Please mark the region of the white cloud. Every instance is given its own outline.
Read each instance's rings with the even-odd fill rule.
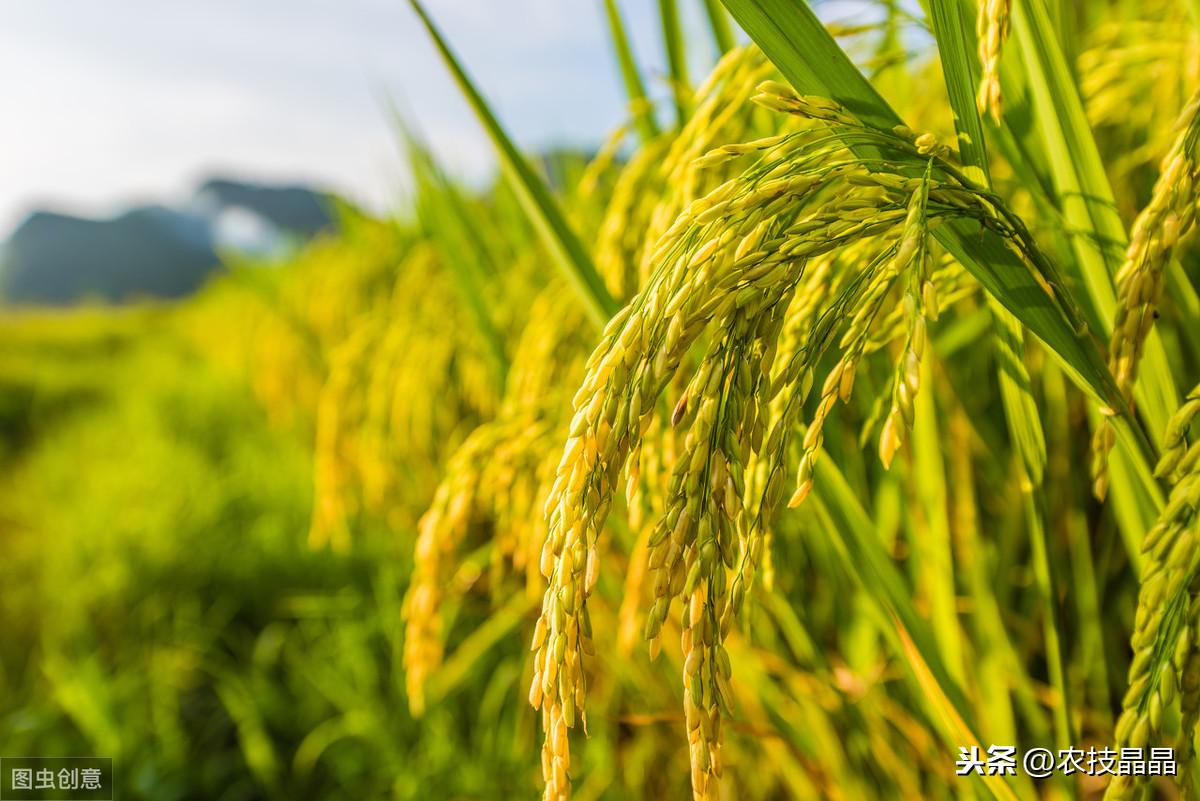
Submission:
[[[175,199],[208,171],[318,181],[379,205],[395,195],[399,161],[379,98],[382,89],[396,94],[416,115],[427,137],[453,170],[478,175],[491,163],[490,149],[407,5],[399,0],[176,0],[110,0],[104,3],[42,0],[8,6],[0,33],[0,102],[7,120],[0,133],[0,235],[34,204],[95,213],[135,199]],[[595,0],[430,0],[429,9],[518,140],[529,147],[564,141],[596,141],[621,118],[623,102]],[[657,42],[648,3],[626,3],[638,46]]]

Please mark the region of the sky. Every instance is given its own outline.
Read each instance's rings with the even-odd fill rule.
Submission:
[[[335,190],[376,210],[394,206],[404,187],[404,171],[387,118],[385,97],[405,108],[451,171],[470,177],[486,174],[492,161],[491,149],[405,0],[44,0],[11,2],[0,5],[0,104],[0,238],[34,208],[105,217],[135,203],[184,201],[200,180],[214,173],[269,182],[306,182]],[[598,0],[427,0],[427,8],[520,146],[533,149],[562,144],[593,145],[625,118],[625,103]],[[656,4],[652,0],[625,0],[621,3],[641,64],[659,95],[664,87]],[[712,53],[696,3],[685,3],[685,22],[698,66],[711,61]]]

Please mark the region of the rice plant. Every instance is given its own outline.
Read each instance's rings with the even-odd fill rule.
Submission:
[[[1195,238],[1200,13],[1186,0],[1073,4],[1034,0],[866,2],[845,20],[792,0],[658,3],[663,76],[638,64],[620,2],[600,6],[629,107],[595,153],[545,169],[518,148],[429,12],[410,2],[494,147],[501,175],[484,189],[465,187],[442,169],[413,121],[396,121],[414,187],[410,209],[387,221],[345,211],[340,230],[274,270],[235,267],[197,298],[140,316],[78,314],[81,346],[37,316],[7,315],[0,377],[16,389],[3,418],[30,438],[0,456],[16,466],[2,496],[23,499],[11,525],[25,549],[15,564],[38,564],[42,547],[77,549],[89,563],[116,564],[133,552],[147,584],[115,579],[94,599],[73,592],[45,629],[21,629],[0,676],[34,700],[5,705],[5,745],[111,749],[139,794],[159,799],[188,786],[195,755],[216,740],[222,758],[176,797],[215,792],[214,774],[263,797],[518,798],[1196,798],[1200,701],[1200,387],[1200,301]],[[182,502],[109,537],[84,522],[83,503],[133,504],[141,475],[164,467],[212,485],[210,520]],[[120,420],[141,461],[59,509],[65,451]],[[80,418],[45,354],[95,344],[115,336],[126,390],[85,375],[104,404]],[[170,530],[176,521],[206,556],[183,613],[139,621],[140,650],[94,617],[145,594],[148,609],[175,598],[174,576],[188,567]],[[211,403],[135,377],[149,361],[202,365]],[[6,605],[6,620],[78,583],[82,565],[73,563]],[[243,532],[261,583],[230,581],[230,531]],[[284,448],[302,453],[266,487],[256,475]],[[53,397],[68,422],[43,422],[28,398]],[[1171,748],[1171,770],[1129,757]],[[1042,749],[1055,763],[1040,773],[1021,757]],[[1012,771],[995,754],[1012,746]]]

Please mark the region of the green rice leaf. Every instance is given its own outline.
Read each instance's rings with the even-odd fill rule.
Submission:
[[[416,207],[418,218],[431,236],[449,256],[445,261],[474,325],[485,345],[488,358],[499,394],[503,392],[509,366],[503,343],[492,317],[485,298],[484,285],[486,273],[495,271],[486,248],[471,223],[465,200],[437,165],[432,153],[410,128],[397,118],[398,127],[414,177],[417,192]]]
[[[873,605],[878,619],[896,651],[901,654],[933,710],[945,741],[955,747],[979,743],[979,736],[972,724],[964,696],[940,656],[935,637],[928,623],[917,613],[904,580],[881,547],[882,540],[870,518],[859,502],[854,492],[831,458],[826,456],[817,460],[813,500],[819,512],[828,517],[827,531],[854,578]],[[1003,779],[984,777],[984,782],[995,798],[1007,801],[1016,797]]]
[[[1057,610],[1054,574],[1049,563],[1042,498],[1042,481],[1047,459],[1043,425],[1032,393],[1030,377],[1024,363],[1024,348],[1020,323],[990,298],[995,315],[995,332],[1002,402],[1008,426],[1022,466],[1021,489],[1033,558],[1034,575],[1042,610],[1044,645],[1051,682],[1059,697],[1059,703],[1053,705],[1056,744],[1061,748],[1069,747],[1072,741],[1070,695],[1066,681]],[[957,129],[962,162],[976,177],[990,186],[989,169],[983,125],[973,91],[977,83],[974,30],[963,0],[929,0],[930,15]],[[931,443],[933,453],[937,452],[937,440]]]
[[[690,114],[690,86],[688,77],[685,41],[683,36],[677,0],[659,0],[660,19],[665,53],[669,70],[669,77],[676,110],[676,121],[680,127]]]
[[[1112,277],[1121,264],[1127,239],[1095,141],[1067,61],[1056,40],[1044,0],[1026,0],[1013,6],[1011,30],[1023,64],[1026,91],[1035,125],[1028,135],[1036,135],[1045,155],[1045,171],[1050,175],[1091,306],[1105,336],[1111,329],[1116,303]],[[1164,429],[1167,420],[1179,401],[1160,337],[1153,331],[1146,345],[1144,364],[1135,392],[1139,409],[1155,436]]]
[[[618,64],[637,131],[642,141],[647,141],[657,136],[659,131],[654,115],[654,108],[647,96],[642,78],[632,50],[623,20],[616,0],[604,0],[605,12],[614,52]]]
[[[504,171],[525,212],[552,258],[568,281],[577,291],[595,325],[601,329],[618,308],[605,286],[584,247],[568,224],[545,181],[532,169],[521,155],[419,1],[410,0],[411,5],[425,27],[463,94],[496,148]]]
[[[731,50],[735,44],[734,36],[728,15],[719,0],[704,0],[704,6],[710,25],[711,30],[718,52],[723,54]]]
[[[929,0],[930,16],[958,133],[958,150],[968,175],[987,187],[991,185],[984,127],[976,106],[975,93],[978,77],[974,29],[966,4],[960,0]],[[1024,345],[1020,321],[989,295],[989,304],[994,316],[994,338],[999,368],[999,378],[1008,426],[1027,476],[1034,485],[1040,484],[1046,461],[1046,447],[1042,424],[1030,387],[1030,377],[1024,362]]]

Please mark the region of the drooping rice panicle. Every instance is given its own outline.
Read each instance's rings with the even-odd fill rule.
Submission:
[[[989,113],[998,124],[1000,117],[1002,103],[999,70],[1002,49],[1009,32],[1010,0],[980,0],[976,26],[980,62],[982,66],[982,73],[977,98],[977,107],[981,115]]]
[[[785,446],[817,366],[816,357],[839,338],[846,354],[826,379],[817,418],[806,436],[806,454],[819,448],[820,424],[836,397],[851,393],[854,365],[869,338],[870,325],[900,273],[907,268],[914,308],[906,354],[924,348],[922,324],[937,307],[924,231],[944,217],[969,218],[1003,233],[1023,256],[1032,253],[1032,243],[997,208],[996,199],[962,179],[935,138],[902,130],[883,132],[863,126],[844,107],[822,98],[800,96],[769,80],[760,85],[754,102],[801,121],[795,133],[699,156],[700,166],[719,166],[732,156],[756,151],[757,162],[682,209],[650,252],[651,271],[645,287],[608,325],[574,401],[575,415],[546,509],[550,529],[540,563],[549,583],[534,638],[535,668],[529,700],[541,709],[546,740],[542,757],[547,799],[565,798],[569,792],[569,729],[585,719],[585,657],[593,651],[587,604],[599,574],[598,541],[621,475],[655,418],[658,398],[684,367],[684,355],[702,343],[706,345],[672,412],[670,425],[685,436],[667,488],[665,509],[649,540],[648,563],[655,593],[644,626],[653,656],[675,599],[680,600],[686,718],[695,798],[714,798],[721,773],[721,719],[731,713],[730,664],[723,642],[740,610],[755,569],[762,561],[760,529],[782,498]],[[789,301],[803,282],[809,260],[842,252],[856,254],[838,266],[851,272],[833,305],[822,310],[805,345],[778,374],[775,365]],[[867,141],[887,151],[888,159],[861,159],[845,147],[845,139]],[[747,498],[746,468],[755,460],[763,460],[766,479],[755,483],[757,497]],[[788,399],[776,419],[761,398],[780,392]],[[809,479],[801,462],[800,501]],[[895,172],[895,163],[906,163],[915,175]]]
[[[1162,109],[1184,108],[1191,90],[1200,84],[1200,35],[1186,6],[1171,2],[1149,2],[1143,5],[1144,12],[1133,18],[1101,21],[1086,34],[1076,70],[1089,122],[1101,134],[1118,138],[1107,154],[1105,166],[1121,209],[1136,209],[1141,172],[1156,167],[1178,132],[1163,122]]]
[[[583,365],[578,357],[581,318],[577,309],[562,313],[564,292],[554,284],[532,301],[530,322],[517,345],[514,368],[510,371],[504,399],[496,418],[476,428],[450,458],[430,506],[420,520],[414,550],[414,575],[401,611],[405,620],[404,663],[408,701],[414,716],[424,713],[426,683],[441,664],[446,641],[442,627],[443,607],[448,597],[461,591],[453,583],[469,533],[485,520],[492,540],[493,580],[510,573],[519,579],[514,586],[538,597],[539,561],[545,530],[539,512],[550,487],[560,434],[551,411],[564,400],[562,386],[577,379]]]
[[[1170,150],[1165,156],[1149,202],[1135,221],[1123,263],[1116,276],[1118,294],[1116,315],[1109,347],[1109,367],[1122,393],[1130,397],[1144,347],[1158,313],[1164,272],[1180,239],[1192,229],[1196,213],[1196,185],[1198,178],[1197,143],[1200,138],[1200,94],[1188,102],[1177,123],[1180,130]],[[1105,498],[1108,486],[1107,458],[1115,442],[1115,431],[1103,420],[1093,435],[1093,492],[1099,498]]]
[[[1123,711],[1116,725],[1115,734],[1117,747],[1144,748],[1162,742],[1164,713],[1179,699],[1183,721],[1177,748],[1184,764],[1190,764],[1200,696],[1200,523],[1200,469],[1193,459],[1190,470],[1179,478],[1158,521],[1148,532],[1142,546],[1144,559],[1137,609],[1131,641],[1133,656],[1129,671],[1129,685],[1122,703]],[[1138,798],[1147,777],[1115,776],[1104,797],[1110,801]],[[1181,771],[1180,788],[1185,797],[1191,796],[1191,781],[1187,771]]]
[[[441,619],[442,596],[457,564],[456,555],[461,542],[467,535],[472,519],[480,482],[479,466],[502,435],[491,428],[475,432],[453,458],[447,468],[447,479],[439,486],[432,505],[421,519],[414,558],[414,576],[402,610],[406,628],[403,654],[407,694],[410,710],[417,716],[423,714],[425,707],[425,684],[430,674],[441,664],[444,647]]]
[[[928,185],[924,184],[913,195],[895,259],[894,269],[898,272],[910,269],[911,277],[903,298],[903,307],[909,322],[908,336],[893,385],[892,406],[884,422],[880,440],[880,457],[885,467],[889,467],[905,432],[911,429],[915,414],[914,400],[920,384],[920,362],[925,350],[927,335],[927,316],[936,319],[937,311],[936,290],[930,278],[932,260],[925,217],[925,208],[928,201]]]
[[[1193,439],[1190,443],[1188,437],[1190,428],[1200,414],[1200,384],[1189,392],[1182,405],[1170,421],[1163,439],[1162,454],[1155,471],[1157,477],[1173,480],[1181,474],[1185,475],[1195,470],[1200,459],[1200,438]]]

